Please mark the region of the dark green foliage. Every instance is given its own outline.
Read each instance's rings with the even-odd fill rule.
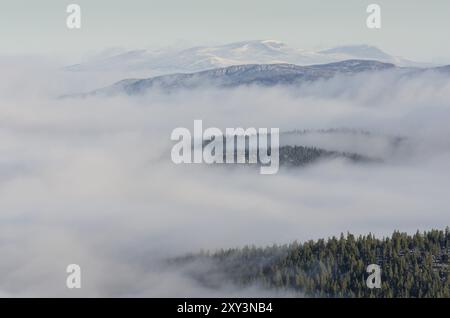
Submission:
[[[348,153],[332,151],[328,151],[323,149],[313,147],[295,146],[283,146],[279,148],[279,155],[280,165],[295,166],[301,166],[309,164],[317,161],[318,160],[325,159],[344,158],[354,162],[380,162],[380,160],[376,159],[369,158],[355,153]]]
[[[261,248],[251,247],[218,251],[214,253],[203,253],[176,260],[178,262],[191,262],[195,260],[208,260],[213,264],[214,270],[203,275],[202,279],[207,281],[209,276],[223,275],[225,279],[241,286],[259,285],[269,289],[282,289],[293,290],[310,297],[449,297],[449,286],[450,282],[449,267],[450,233],[448,228],[444,231],[434,230],[423,233],[418,232],[412,236],[405,233],[394,232],[391,238],[378,239],[371,235],[356,237],[350,234],[330,238],[326,240],[310,241],[301,244],[296,242],[286,245]],[[370,264],[377,264],[381,266],[382,289],[369,289],[366,285],[367,276],[366,267]]]

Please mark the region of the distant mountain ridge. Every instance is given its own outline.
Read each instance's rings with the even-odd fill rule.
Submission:
[[[138,95],[144,93],[150,89],[160,89],[166,91],[183,88],[186,89],[192,89],[201,86],[232,87],[243,85],[259,85],[266,86],[299,84],[303,82],[310,82],[322,79],[328,79],[338,75],[350,75],[364,72],[375,71],[381,71],[397,68],[394,64],[365,60],[348,60],[341,62],[308,66],[301,66],[290,64],[261,64],[239,65],[186,74],[182,73],[165,75],[143,79],[128,79],[120,81],[110,86],[83,95],[83,96],[104,95],[112,95],[124,93],[128,95]]]
[[[134,50],[130,51],[110,50],[105,53],[79,64],[69,66],[65,69],[72,71],[108,71],[137,72],[140,77],[143,71],[147,76],[151,76],[182,72],[195,72],[215,68],[221,68],[234,65],[255,64],[276,64],[283,63],[304,66],[309,65],[330,63],[353,59],[376,60],[380,62],[395,64],[399,66],[421,66],[421,64],[403,58],[390,55],[373,46],[365,45],[349,45],[317,51],[299,49],[293,48],[279,41],[273,40],[252,40],[214,46],[198,46],[185,49],[177,49],[171,48],[155,50]]]

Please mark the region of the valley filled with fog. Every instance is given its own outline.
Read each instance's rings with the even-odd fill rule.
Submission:
[[[111,74],[98,71],[68,70],[63,63],[50,58],[0,56],[0,253],[0,296],[265,296],[274,294],[258,287],[242,290],[226,282],[215,288],[203,286],[186,274],[183,268],[174,269],[165,265],[167,259],[199,251],[253,245],[259,246],[323,238],[349,231],[356,234],[373,233],[381,238],[397,230],[413,233],[417,230],[441,229],[450,224],[448,188],[450,190],[450,72],[431,69],[407,74],[403,68],[387,68],[321,77],[299,83],[261,85],[253,83],[223,87],[200,82],[192,90],[185,87],[169,91],[152,87],[136,95],[130,94],[70,96],[112,85]],[[339,156],[321,159],[300,167],[281,166],[276,175],[261,175],[252,166],[175,164],[170,159],[171,131],[178,126],[192,130],[195,119],[202,119],[206,127],[280,128],[282,145],[314,147],[329,151],[357,154],[376,159],[375,163],[355,162]],[[65,285],[66,266],[71,263],[79,263],[83,271],[83,289],[68,292]],[[115,78],[126,79],[130,74],[118,68]],[[196,264],[196,271],[207,270],[208,263]]]

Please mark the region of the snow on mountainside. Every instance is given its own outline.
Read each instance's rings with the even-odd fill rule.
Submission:
[[[344,56],[351,56],[369,58],[379,60],[384,60],[391,59],[392,57],[379,49],[378,48],[366,45],[357,45],[353,46],[343,46],[325,50],[319,52],[325,54],[336,54]]]
[[[253,64],[272,64],[281,63],[301,65],[309,65],[329,63],[352,59],[364,59],[396,64],[398,66],[418,66],[419,64],[405,59],[392,56],[375,47],[366,45],[344,46],[315,52],[293,48],[281,42],[272,40],[262,40],[260,41],[247,41],[215,46],[201,46],[183,49],[140,50],[120,52],[113,52],[105,56],[91,59],[83,63],[66,67],[71,71],[115,71],[135,73],[135,77],[144,74],[152,76],[179,72],[183,73],[200,71],[234,65]]]
[[[412,61],[399,57],[392,56],[388,54],[376,47],[367,45],[353,45],[351,46],[343,46],[320,51],[319,50],[319,54],[329,55],[335,58],[344,60],[349,59],[367,59],[380,61],[385,62],[392,63],[399,66],[426,66],[426,63],[420,63]]]

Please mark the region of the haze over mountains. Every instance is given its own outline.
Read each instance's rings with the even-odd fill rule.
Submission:
[[[150,76],[181,72],[193,72],[244,64],[271,64],[282,63],[300,65],[324,64],[353,59],[360,59],[375,60],[386,63],[390,63],[400,66],[420,66],[425,64],[415,62],[388,54],[376,47],[367,45],[349,45],[317,51],[293,48],[281,42],[273,40],[254,40],[215,46],[200,46],[184,49],[169,48],[156,50],[110,50],[79,64],[69,66],[66,70],[75,71],[92,71],[129,72],[135,74],[146,74]]]
[[[416,76],[428,71],[445,74],[449,73],[449,66],[427,68],[401,67],[390,63],[386,63],[373,60],[346,60],[341,62],[303,66],[282,63],[276,64],[255,64],[237,65],[190,73],[177,73],[146,78],[131,78],[118,81],[112,85],[85,93],[64,95],[64,97],[110,96],[119,94],[134,95],[139,95],[147,93],[151,90],[156,90],[164,92],[170,92],[180,89],[215,88],[227,88],[245,85],[257,85],[265,87],[276,86],[289,86],[310,83],[320,80],[328,80],[337,76],[344,76],[348,79],[353,76],[360,74],[374,74],[384,71],[389,71],[399,79],[405,76]]]
[[[110,49],[81,63],[65,67],[68,73],[88,74],[101,75],[104,79],[100,87],[90,86],[79,92],[67,92],[64,96],[114,95],[120,93],[131,95],[141,94],[152,88],[158,88],[168,91],[180,88],[190,89],[205,85],[223,87],[234,87],[242,85],[254,84],[266,86],[298,84],[302,82],[311,82],[320,79],[329,79],[340,74],[358,74],[364,72],[386,70],[396,70],[399,74],[419,72],[428,69],[448,72],[448,66],[434,66],[391,55],[374,46],[366,45],[347,45],[316,51],[293,48],[279,41],[271,40],[253,40],[214,46],[198,46],[185,49],[169,48],[154,50],[137,50],[127,51],[119,49]]]

